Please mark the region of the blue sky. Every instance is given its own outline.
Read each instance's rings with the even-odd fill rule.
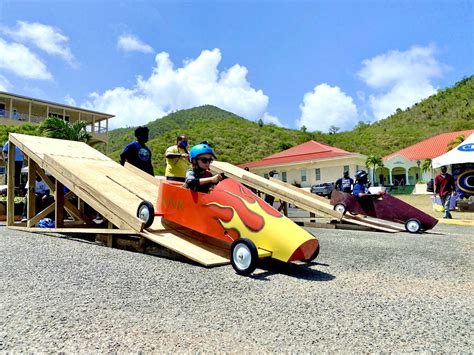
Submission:
[[[111,128],[140,125],[175,110],[211,104],[253,120],[260,120],[291,128],[300,128],[303,124],[311,131],[327,131],[331,125],[350,130],[358,121],[373,121],[385,118],[399,108],[404,109],[474,73],[474,0],[419,1],[341,1],[337,0],[291,1],[151,1],[1,0],[0,5],[0,79],[0,90],[18,94],[87,108],[116,115],[111,122]]]

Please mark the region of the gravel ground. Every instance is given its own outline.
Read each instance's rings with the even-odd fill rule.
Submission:
[[[0,225],[1,286],[0,352],[71,352],[75,353],[146,352],[400,352],[428,351],[473,353],[473,228],[440,225],[428,234],[416,235],[320,229],[308,229],[320,239],[321,252],[315,263],[308,266],[265,261],[252,277],[240,277],[228,266],[208,269],[185,262],[98,246],[85,240],[12,231]]]

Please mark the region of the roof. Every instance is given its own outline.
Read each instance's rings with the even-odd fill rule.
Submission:
[[[111,118],[115,117],[116,116],[110,114],[91,110],[87,109],[63,104],[44,100],[40,99],[33,98],[16,94],[10,93],[11,92],[0,91],[0,96],[10,96],[23,100],[40,103],[40,104],[54,106],[68,109],[70,110],[86,112],[96,115],[105,116]]]
[[[320,159],[326,159],[352,155],[357,154],[311,140],[304,143],[267,157],[261,160],[238,165],[241,167],[255,167],[275,165],[293,163],[307,161],[312,161]]]
[[[470,134],[474,133],[474,129],[472,130],[468,130],[452,132],[443,133],[429,138],[410,146],[385,156],[383,159],[388,160],[397,155],[401,155],[409,160],[415,160],[432,159],[446,153],[448,149],[447,146],[449,142],[455,139],[460,135],[464,135],[466,139]]]

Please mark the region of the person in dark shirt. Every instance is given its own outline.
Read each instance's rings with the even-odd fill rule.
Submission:
[[[455,191],[455,184],[453,176],[447,173],[447,167],[442,165],[441,170],[441,174],[436,176],[434,182],[435,190],[435,194],[438,194],[441,200],[442,204],[444,208],[444,219],[451,219],[452,217],[451,213],[450,213],[449,209],[451,198]]]
[[[150,149],[146,146],[146,142],[148,142],[149,135],[149,131],[148,127],[138,127],[135,131],[135,136],[137,140],[128,144],[120,155],[120,164],[124,165],[126,161],[131,164],[149,174],[154,176],[154,170],[151,161],[152,154]]]
[[[213,175],[209,169],[210,164],[216,157],[213,149],[207,142],[203,142],[193,147],[189,152],[189,156],[192,168],[187,171],[186,175],[185,184],[186,188],[196,192],[209,193],[218,182],[224,179],[224,176],[220,174]]]
[[[368,173],[362,170],[358,170],[355,174],[356,181],[355,182],[352,192],[352,194],[358,197],[378,197],[385,194],[381,191],[375,194],[371,194],[369,190]]]
[[[342,192],[351,193],[352,191],[352,186],[354,183],[354,179],[350,178],[349,173],[348,171],[344,171],[343,177],[338,179],[335,184],[335,189]]]

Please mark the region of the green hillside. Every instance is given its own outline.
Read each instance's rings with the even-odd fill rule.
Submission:
[[[192,145],[207,139],[215,148],[219,159],[236,164],[256,160],[311,139],[350,151],[383,156],[439,133],[474,128],[474,75],[462,80],[453,87],[445,89],[404,111],[399,110],[393,115],[376,123],[370,124],[361,122],[351,131],[332,134],[316,132],[306,132],[278,127],[274,125],[260,125],[213,106],[204,106],[175,112],[167,116],[149,123],[150,135],[149,145],[153,153],[153,162],[156,174],[163,174],[165,163],[163,155],[167,147],[174,144],[177,134],[187,134]],[[135,128],[122,128],[110,132],[109,155],[116,160],[124,146],[134,139],[133,132]]]
[[[333,134],[317,132],[306,132],[278,127],[270,124],[259,124],[213,106],[204,106],[176,112],[147,124],[150,130],[150,140],[149,145],[153,153],[153,163],[156,174],[163,174],[165,164],[164,153],[167,147],[174,144],[177,134],[187,134],[192,145],[207,139],[215,148],[220,160],[236,164],[256,160],[312,139],[327,144],[351,151],[369,155],[383,156],[439,133],[474,128],[474,75],[464,79],[451,88],[445,89],[404,111],[400,110],[392,116],[373,124],[360,122],[352,131]],[[121,128],[109,132],[109,156],[118,161],[119,154],[127,143],[134,140],[134,128]],[[0,126],[0,142],[5,142],[10,131],[28,134],[39,134],[34,126]]]

